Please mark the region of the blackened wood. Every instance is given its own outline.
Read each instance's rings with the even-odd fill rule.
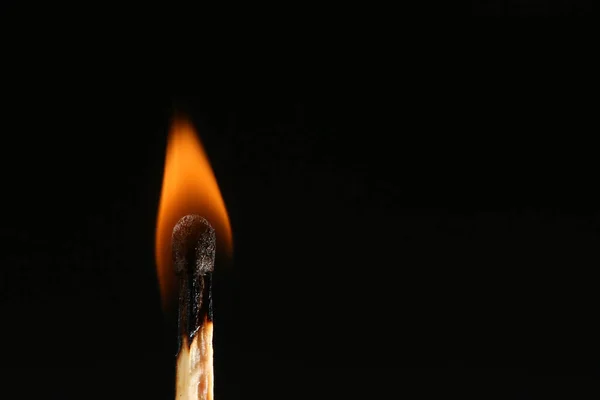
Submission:
[[[212,303],[212,273],[214,269],[214,261],[216,245],[215,231],[205,218],[197,215],[187,215],[180,219],[173,229],[172,242],[172,252],[175,270],[179,283],[179,321],[179,348],[181,348],[183,337],[187,337],[190,343],[194,336],[205,320],[212,321],[213,316]]]

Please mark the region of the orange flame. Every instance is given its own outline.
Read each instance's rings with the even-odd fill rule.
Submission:
[[[162,303],[165,310],[169,308],[173,300],[173,296],[177,291],[171,252],[171,237],[173,228],[180,218],[188,214],[198,214],[204,217],[212,224],[216,231],[218,245],[231,254],[232,248],[232,236],[228,214],[215,177],[207,156],[198,137],[190,121],[181,117],[176,117],[171,126],[167,147],[163,183],[159,207],[156,234],[156,245],[155,252]]]

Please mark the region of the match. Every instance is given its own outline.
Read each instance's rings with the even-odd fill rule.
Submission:
[[[213,400],[214,391],[213,358],[213,320],[212,297],[212,276],[214,265],[216,242],[215,231],[206,219],[198,215],[187,215],[180,219],[173,229],[172,238],[172,253],[175,271],[178,278],[179,290],[178,325],[179,342],[177,358],[176,385],[176,400]]]

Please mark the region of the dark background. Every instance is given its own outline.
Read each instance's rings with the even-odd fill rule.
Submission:
[[[587,16],[591,15],[593,2],[589,0],[471,0],[471,7],[472,15],[479,17],[574,17]]]
[[[589,0],[472,0],[472,15],[480,17],[570,17],[590,16],[592,12],[592,6],[593,2]]]
[[[408,62],[397,65],[381,60],[334,67],[316,59],[316,67],[282,71],[283,59],[258,75],[246,67],[212,73],[199,70],[200,62],[164,75],[95,52],[88,57],[68,49],[46,53],[46,42],[40,46],[5,50],[8,68],[3,71],[1,126],[2,205],[0,291],[2,390],[14,398],[172,398],[175,340],[161,312],[154,260],[154,236],[169,119],[174,108],[188,113],[196,125],[210,157],[231,218],[235,244],[234,259],[216,271],[216,399],[351,398],[430,398],[441,395],[483,398],[533,398],[563,390],[573,398],[578,390],[589,394],[599,371],[596,341],[598,237],[597,154],[592,133],[598,130],[589,96],[593,92],[583,59],[566,69],[525,56],[540,47],[523,46],[523,53],[482,53],[483,46],[474,46],[466,64],[453,68],[457,55],[424,61],[431,47],[415,55],[398,51]],[[163,84],[181,80],[186,91]]]

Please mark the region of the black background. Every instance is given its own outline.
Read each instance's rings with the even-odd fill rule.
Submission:
[[[523,46],[522,53],[480,52],[486,46],[475,46],[465,55],[429,60],[402,51],[408,62],[397,65],[384,60],[323,68],[323,61],[285,71],[276,62],[260,76],[247,67],[214,73],[196,69],[200,61],[170,75],[118,63],[122,58],[94,53],[84,57],[70,48],[46,58],[47,42],[35,48],[14,45],[3,54],[12,60],[3,76],[2,141],[2,200],[0,296],[2,389],[16,398],[172,398],[175,340],[161,312],[154,260],[154,235],[169,120],[175,108],[191,115],[208,152],[231,218],[235,244],[234,258],[216,271],[216,399],[349,398],[413,398],[455,394],[478,397],[531,398],[560,390],[588,392],[598,373],[595,324],[597,292],[594,276],[598,258],[597,164],[592,132],[598,131],[588,97],[592,91],[584,60],[567,70],[529,56],[533,47]],[[183,81],[188,95],[178,88],[165,90],[164,81]],[[459,68],[450,65],[453,59],[470,60]]]
[[[574,17],[587,16],[592,14],[592,1],[586,0],[472,0],[472,15],[479,17]]]

